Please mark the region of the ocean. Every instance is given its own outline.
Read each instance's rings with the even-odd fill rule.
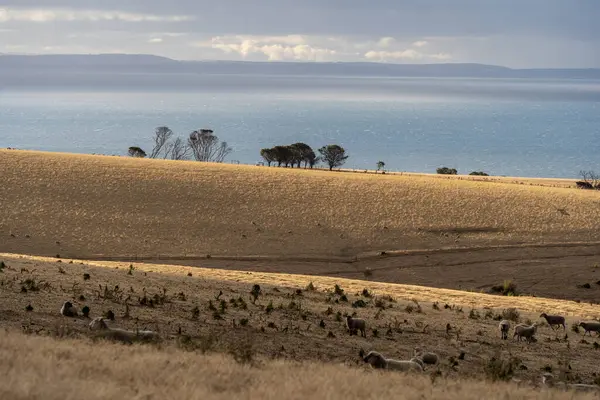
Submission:
[[[492,175],[575,178],[581,170],[600,170],[600,81],[566,80],[367,78],[236,76],[209,76],[203,84],[187,88],[94,88],[11,89],[0,91],[0,147],[97,154],[125,155],[129,146],[139,146],[150,152],[154,128],[167,125],[179,136],[187,138],[190,132],[202,128],[210,128],[234,149],[225,162],[255,164],[261,160],[259,153],[261,148],[304,141],[315,149],[327,144],[340,144],[349,156],[345,168],[375,169],[378,161],[385,161],[387,171],[430,172],[441,166],[456,168],[461,173],[484,171]]]

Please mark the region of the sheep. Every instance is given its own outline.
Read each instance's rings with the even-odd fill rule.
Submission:
[[[158,338],[157,332],[145,330],[133,332],[118,328],[110,328],[102,317],[97,317],[92,320],[89,325],[89,330],[97,332],[96,337],[108,339],[125,343],[130,344],[136,341],[145,341],[154,340]]]
[[[61,306],[60,312],[63,316],[70,317],[76,317],[78,316],[78,312],[77,308],[73,306],[71,302],[67,301]]]
[[[589,332],[591,337],[591,332],[596,332],[600,337],[600,322],[596,321],[589,321],[585,322],[581,322],[577,325],[583,327],[585,331],[584,335]]]
[[[550,373],[545,373],[541,375],[542,379],[542,384],[547,387],[552,388],[560,388],[564,390],[586,391],[587,392],[600,390],[600,386],[593,384],[574,384],[562,382],[554,382],[554,376]]]
[[[415,357],[420,359],[424,364],[433,365],[437,364],[439,359],[439,358],[436,353],[426,352],[419,348],[414,349],[414,355]]]
[[[362,337],[366,337],[366,323],[363,319],[355,318],[350,317],[352,316],[347,316],[347,325],[350,332],[350,335],[356,334],[358,329],[359,331],[360,329]]]
[[[363,361],[370,364],[373,368],[380,369],[394,370],[398,371],[411,372],[423,372],[423,369],[419,362],[406,360],[400,360],[388,359],[384,358],[381,354],[375,351],[370,351],[363,359]]]
[[[501,337],[503,340],[507,340],[508,338],[508,333],[510,329],[510,322],[507,320],[502,320],[499,324],[499,329],[501,333]]]
[[[537,325],[538,324],[534,323],[532,325],[520,324],[516,325],[514,329],[514,331],[513,340],[516,336],[518,339],[520,342],[522,337],[527,339],[530,343],[534,338],[534,336],[537,330]]]
[[[554,326],[557,325],[557,329],[558,331],[560,325],[562,325],[564,330],[566,330],[565,317],[557,315],[549,315],[545,313],[541,313],[543,314],[540,314],[540,318],[544,318],[553,330],[554,330]]]
[[[424,361],[417,357],[414,357],[409,360],[409,361],[418,363],[421,367],[423,369],[425,369],[425,366]]]

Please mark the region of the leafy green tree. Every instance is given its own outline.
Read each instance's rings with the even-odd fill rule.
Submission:
[[[287,167],[290,163],[291,162],[293,157],[293,153],[290,148],[290,146],[276,146],[272,149],[274,152],[274,159],[278,164],[279,168],[282,164]]]
[[[348,157],[345,153],[345,150],[341,146],[333,144],[333,145],[324,146],[318,150],[321,155],[322,161],[329,166],[329,171],[336,167],[343,165]]]
[[[476,176],[488,176],[490,175],[486,173],[481,171],[474,171],[469,174],[469,175]]]
[[[300,142],[301,143],[295,143],[291,145],[293,151],[295,156],[294,163],[300,167],[302,162],[304,162],[305,169],[311,161],[317,158],[312,148],[308,145]]]
[[[131,146],[133,147],[129,147],[128,151],[128,155],[132,157],[142,158],[146,157],[146,155],[145,151],[141,149],[142,148],[135,146]]]
[[[455,175],[457,174],[457,170],[453,168],[443,167],[436,169],[437,174],[451,175]]]
[[[260,152],[261,157],[266,161],[269,167],[270,167],[273,162],[276,161],[276,157],[275,150],[272,148],[262,148]]]
[[[377,164],[377,171],[378,171],[382,170],[385,166],[385,162],[381,161],[378,161]]]

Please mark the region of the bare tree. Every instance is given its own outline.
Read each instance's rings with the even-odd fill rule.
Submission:
[[[165,148],[169,140],[173,135],[173,131],[169,128],[165,126],[161,127],[155,128],[154,142],[154,146],[149,158],[158,158],[161,153]]]
[[[600,189],[600,175],[595,173],[594,171],[585,171],[581,170],[580,175],[583,181],[577,182],[578,186],[591,189]]]
[[[174,140],[166,144],[164,152],[164,159],[177,160],[185,160],[189,159],[191,149],[185,141],[179,137]]]
[[[226,156],[231,153],[232,148],[228,146],[226,142],[220,142],[218,137],[213,134],[213,130],[207,129],[200,129],[202,130],[192,132],[188,140],[188,145],[190,148],[193,156],[196,161],[215,162],[223,162]]]

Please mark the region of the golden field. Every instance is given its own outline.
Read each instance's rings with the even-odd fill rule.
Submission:
[[[600,229],[598,214],[600,200],[597,193],[574,189],[418,176],[378,175],[188,162],[177,162],[101,156],[2,150],[0,154],[0,181],[2,185],[2,206],[0,212],[1,251],[80,258],[115,257],[203,257],[208,254],[214,257],[272,256],[282,259],[308,259],[345,260],[382,251],[536,243],[586,241],[597,240]]]
[[[489,398],[585,398],[539,388],[541,372],[549,369],[562,380],[587,383],[600,382],[595,366],[598,339],[570,329],[579,320],[600,317],[600,241],[600,198],[596,192],[576,190],[570,181],[495,177],[446,177],[411,174],[366,174],[39,152],[0,150],[0,260],[6,264],[0,275],[0,356],[9,362],[0,363],[0,399],[135,398],[304,398],[318,396],[332,399],[396,397],[454,399]],[[62,317],[57,310],[68,299],[78,307],[89,306],[93,317],[111,310],[117,316],[110,326],[157,330],[162,340],[157,344],[129,346],[92,342],[86,319]],[[438,353],[442,362],[419,377],[373,371],[360,360],[359,351],[376,350],[391,358],[408,359],[416,346]],[[542,324],[534,344],[500,339],[497,325],[503,311],[516,306],[520,320],[540,322],[541,311],[566,315],[569,329],[556,333]],[[369,321],[368,337],[349,336],[342,320],[352,312]],[[514,376],[521,384],[490,382],[499,376],[493,358],[512,364]],[[524,296],[505,297],[486,294],[491,287],[509,279]],[[257,283],[262,290],[254,303],[250,291]],[[333,291],[336,285],[343,289],[346,299]]]
[[[9,398],[38,398],[44,389],[57,398],[69,394],[73,399],[100,382],[105,388],[92,395],[108,399],[120,390],[131,398],[160,398],[160,394],[174,389],[175,398],[195,398],[201,394],[218,397],[227,395],[248,398],[281,394],[278,379],[293,399],[310,397],[304,386],[329,393],[335,399],[345,396],[373,398],[408,387],[404,398],[443,398],[442,392],[452,387],[465,398],[480,398],[484,385],[496,399],[513,392],[517,398],[535,398],[541,372],[548,369],[565,381],[589,383],[600,381],[595,365],[597,340],[572,331],[570,326],[582,319],[600,315],[600,306],[545,298],[503,297],[449,290],[324,277],[256,272],[241,272],[181,266],[88,261],[1,254],[6,266],[0,274],[1,323],[6,332],[0,335],[0,349],[4,360],[12,360],[0,376],[0,385]],[[78,307],[89,306],[92,318],[111,310],[117,316],[110,326],[156,330],[162,338],[161,344],[129,348],[91,344],[87,327],[90,319],[62,317],[58,311],[63,301],[70,300]],[[540,326],[535,344],[500,339],[496,319],[506,307],[517,307],[522,321],[539,321],[540,310],[568,314],[568,330],[555,333],[547,326]],[[407,360],[416,346],[437,353],[441,358],[440,365],[427,367],[424,379],[374,373],[360,360],[359,351],[378,350],[388,357]],[[514,360],[513,376],[523,388],[475,382],[495,378],[490,359],[499,356],[503,361]],[[368,321],[367,337],[349,336],[343,322],[345,315],[355,313]],[[261,292],[254,303],[250,293],[254,284],[259,284]],[[78,384],[64,386],[65,377],[72,374]],[[348,301],[333,292],[336,284],[343,289]],[[160,299],[151,306],[142,299]],[[364,307],[353,306],[359,299],[366,303]],[[233,382],[227,380],[232,376],[240,377]],[[305,376],[301,381],[290,377]]]

